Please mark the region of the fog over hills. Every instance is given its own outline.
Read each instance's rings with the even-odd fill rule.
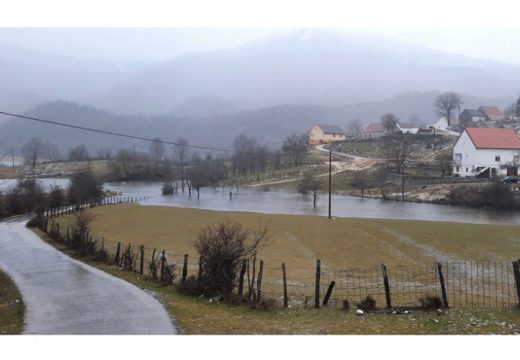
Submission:
[[[257,137],[259,141],[268,144],[280,143],[288,134],[305,132],[315,123],[332,123],[346,128],[349,121],[357,119],[364,124],[379,120],[382,113],[393,112],[402,120],[417,119],[422,123],[431,123],[437,119],[432,105],[440,91],[457,91],[463,96],[463,108],[484,105],[496,105],[503,108],[516,99],[520,80],[520,66],[485,60],[477,60],[388,39],[378,35],[355,34],[328,30],[300,30],[281,33],[233,48],[214,51],[186,54],[158,64],[113,61],[77,58],[0,45],[0,80],[4,89],[0,94],[0,109],[4,111],[21,112],[37,117],[151,137],[159,136],[170,141],[182,136],[194,144],[229,147],[235,136],[241,133]],[[65,149],[84,142],[93,150],[108,145],[115,149],[138,143],[17,120],[0,117],[0,139],[2,145],[17,148],[30,137],[39,136]]]
[[[142,63],[124,62],[114,62],[92,59],[83,59],[25,49],[16,46],[0,44],[0,81],[2,88],[0,95],[0,107],[6,111],[25,111],[42,102],[61,99],[84,102],[89,98],[142,70],[146,66]]]
[[[315,31],[303,30],[255,41],[236,48],[181,56],[142,72],[130,79],[120,83],[91,101],[96,105],[116,112],[157,114],[166,112],[193,97],[202,97],[235,102],[246,108],[257,108],[276,105],[294,104],[303,105],[344,105],[385,99],[400,93],[412,91],[452,90],[474,96],[502,98],[516,96],[520,79],[520,66],[490,61],[476,60],[373,36],[347,35],[325,30]]]

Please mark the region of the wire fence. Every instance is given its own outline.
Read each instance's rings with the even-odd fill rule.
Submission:
[[[315,267],[290,267],[280,264],[273,265],[267,261],[260,271],[260,261],[255,258],[244,262],[243,276],[237,278],[238,286],[251,298],[271,299],[280,306],[317,307],[326,303],[333,306],[341,306],[346,299],[353,306],[370,295],[381,308],[417,307],[425,296],[436,297],[441,300],[443,306],[471,308],[509,308],[520,305],[520,260],[502,261],[480,261],[436,262],[420,265],[387,266],[383,264],[371,268],[331,269],[321,266],[319,259]],[[79,243],[74,243],[70,228],[60,228],[59,216],[98,206],[135,202],[143,199],[114,197],[98,203],[92,203],[47,210],[39,214],[37,225],[55,240],[80,249],[90,244],[91,252],[101,260],[127,270],[136,272],[144,277],[170,284],[178,284],[190,277],[199,278],[201,266],[198,259],[185,254],[122,243],[105,243],[105,239],[95,239],[89,234]]]

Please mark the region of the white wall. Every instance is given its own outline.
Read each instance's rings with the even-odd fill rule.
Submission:
[[[520,150],[498,149],[476,149],[465,129],[455,144],[453,151],[454,161],[453,173],[463,177],[476,175],[478,167],[484,168],[488,167],[496,169],[498,174],[505,175],[505,170],[500,169],[501,165],[506,165],[509,163],[513,163],[515,156],[520,155]],[[457,163],[457,154],[460,154],[460,161]],[[500,156],[500,161],[496,161],[496,156]]]

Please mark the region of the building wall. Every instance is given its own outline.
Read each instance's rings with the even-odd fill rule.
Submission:
[[[377,138],[381,137],[385,134],[382,132],[369,132],[371,133],[364,132],[362,135],[364,139]]]
[[[314,145],[333,142],[334,141],[339,141],[346,140],[346,136],[343,134],[325,134],[318,126],[314,126],[309,133],[309,143]]]
[[[477,149],[474,145],[466,131],[463,131],[454,147],[453,152],[454,160],[453,173],[462,177],[470,176],[474,176],[478,174],[478,168],[488,168],[495,169],[497,175],[506,175],[506,169],[501,169],[501,166],[511,164],[518,161],[518,156],[520,156],[520,150],[500,149]],[[495,157],[500,157],[499,162]]]

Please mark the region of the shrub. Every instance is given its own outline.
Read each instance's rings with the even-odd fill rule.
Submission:
[[[170,195],[174,194],[174,187],[172,182],[165,182],[162,187],[162,195]]]
[[[358,309],[360,309],[364,311],[365,312],[376,310],[376,301],[371,295],[367,295],[366,298],[356,305]]]
[[[91,201],[98,201],[102,199],[103,195],[102,184],[99,180],[93,173],[88,171],[89,172],[76,173],[72,176],[71,181],[68,192],[68,197],[69,203],[74,204],[83,203]]]
[[[435,295],[436,296],[428,295],[428,294],[418,299],[419,302],[422,308],[431,310],[434,309],[438,309],[443,307],[443,302],[440,297]]]
[[[177,284],[177,290],[183,294],[195,296],[200,294],[200,292],[198,288],[198,280],[196,276],[192,275],[187,277],[185,281]]]
[[[204,295],[225,295],[231,293],[235,286],[239,264],[245,259],[249,259],[256,254],[257,250],[267,239],[267,226],[262,227],[260,223],[258,231],[254,232],[244,230],[240,224],[227,221],[204,227],[199,234],[194,246],[202,259],[202,267],[201,280],[204,285],[201,291]]]

